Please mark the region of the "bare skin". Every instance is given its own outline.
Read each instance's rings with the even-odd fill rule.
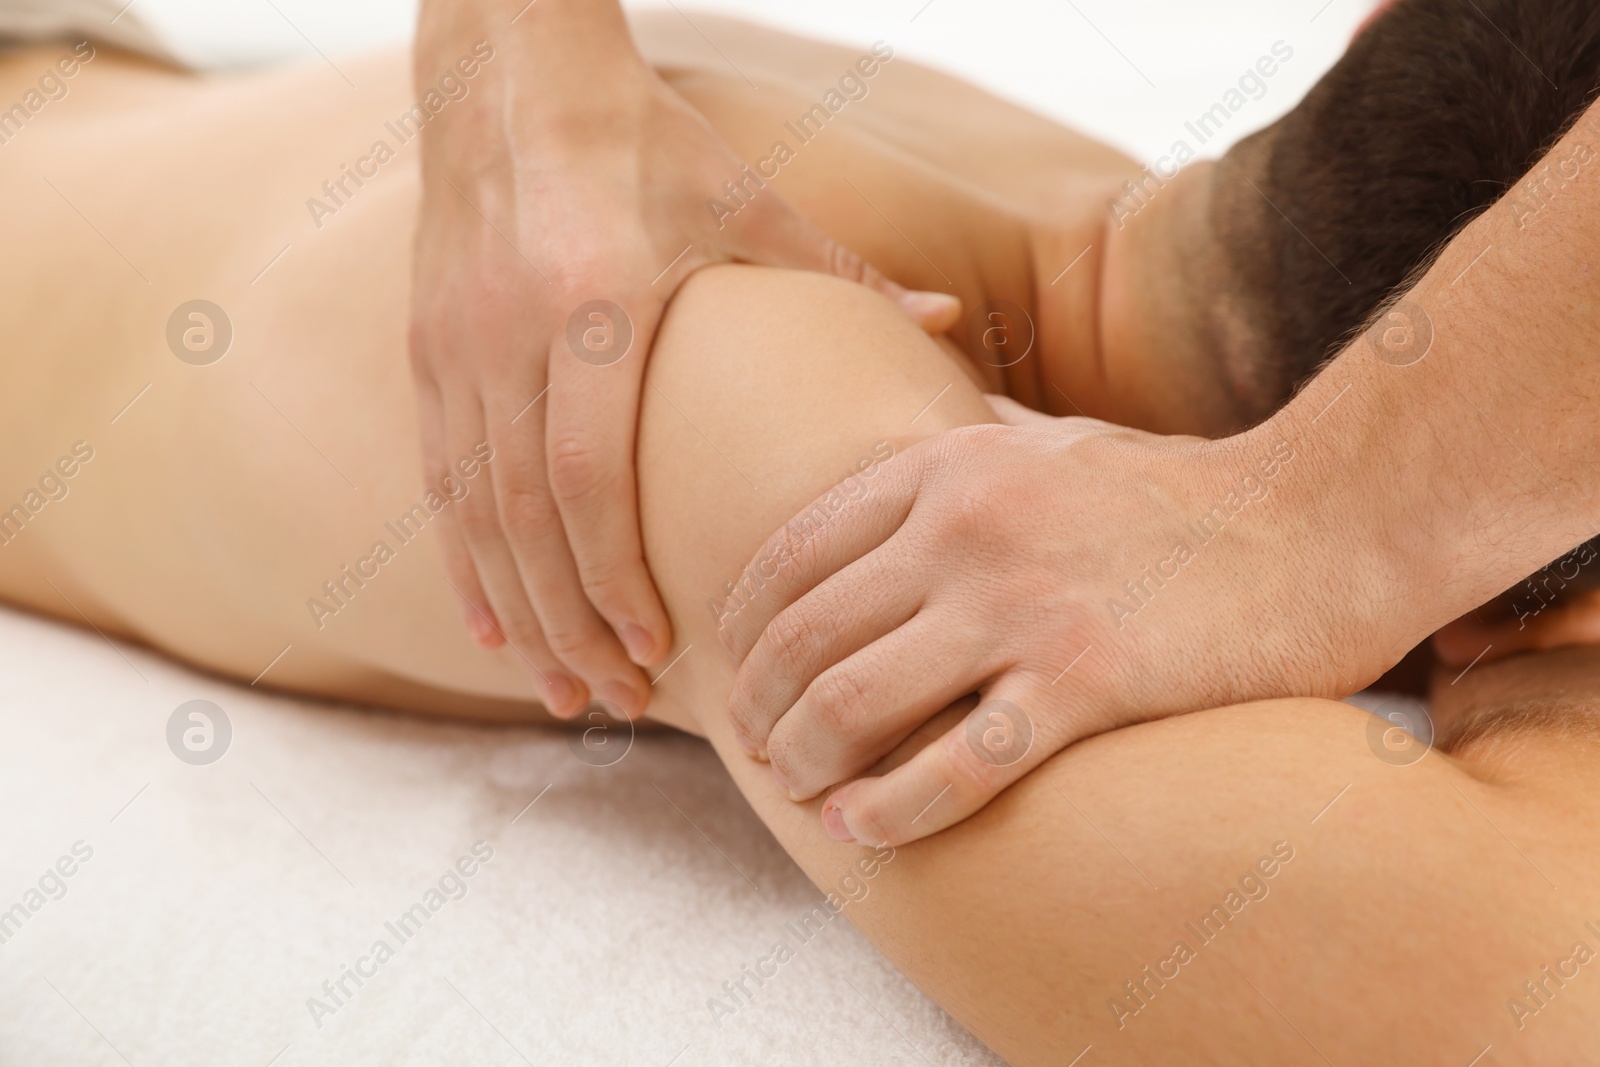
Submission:
[[[738,173],[741,162],[719,134],[638,52],[618,0],[547,0],[513,6],[505,0],[422,0],[413,52],[416,94],[435,114],[421,145],[422,195],[416,233],[409,341],[418,399],[425,477],[436,482],[450,469],[451,454],[483,438],[503,454],[489,474],[493,489],[441,515],[439,540],[469,628],[485,648],[508,642],[536,668],[547,705],[559,716],[574,715],[594,693],[640,715],[650,690],[642,668],[658,666],[672,639],[640,546],[634,459],[643,360],[628,361],[598,380],[565,336],[573,315],[593,324],[596,298],[623,309],[640,352],[649,351],[662,311],[680,283],[703,265],[730,260],[825,272],[872,286],[929,329],[943,331],[960,313],[948,292],[907,292],[770,189],[729,221],[704,211],[705,192]],[[520,400],[549,386],[548,400],[515,418]],[[461,78],[477,70],[477,91],[463,96]],[[501,59],[487,70],[473,62],[495,50]]]
[[[398,56],[361,66],[362,99],[342,110],[322,107],[330,86],[315,69],[209,84],[103,53],[72,82],[72,95],[6,147],[11,164],[0,180],[18,205],[10,237],[43,250],[1,266],[14,293],[68,271],[91,286],[42,317],[31,302],[9,305],[4,328],[41,357],[20,367],[3,416],[20,447],[7,450],[5,477],[24,486],[55,459],[61,424],[102,451],[105,486],[46,539],[18,538],[0,562],[8,597],[42,611],[148,641],[203,667],[252,680],[288,645],[262,683],[421,709],[496,716],[536,714],[532,666],[513,649],[473,650],[463,635],[429,634],[419,650],[394,643],[416,627],[398,608],[432,619],[455,591],[436,566],[435,545],[407,546],[406,561],[361,595],[363,610],[315,620],[305,603],[384,535],[384,525],[423,498],[406,465],[419,458],[413,443],[384,433],[381,454],[366,459],[374,427],[327,402],[328,374],[342,374],[363,418],[404,414],[414,395],[382,362],[404,347],[405,240],[418,193],[410,143],[321,230],[310,224],[305,199],[364,152],[411,100]],[[1118,345],[1108,360],[1099,345],[1102,202],[1131,163],[1092,142],[900,59],[883,66],[869,94],[781,173],[784,191],[798,206],[911,285],[947,273],[969,309],[998,298],[1018,304],[1039,324],[1037,355],[1007,369],[963,360],[965,376],[1050,411],[1079,409],[1111,420],[1198,433],[1219,433],[1237,419],[1217,397],[1173,396],[1144,384],[1204,377],[1169,374],[1167,346]],[[235,510],[227,544],[249,547],[253,563],[183,552],[182,567],[205,602],[154,594],[133,564],[172,547],[186,515],[170,514],[107,547],[102,530],[139,511],[156,479],[166,495],[192,501],[237,496],[240,485],[278,484],[314,521],[279,512],[267,500]],[[949,102],[949,138],[1002,128],[1046,169],[1068,173],[1084,193],[1063,205],[1040,203],[1040,180],[997,165],[953,176],[857,127],[892,127],[927,103]],[[666,73],[741,151],[765,152],[783,117],[811,102],[807,93],[773,85],[755,103],[724,76],[685,66]],[[228,310],[237,336],[226,360],[197,370],[171,358],[162,335],[171,309],[201,294]],[[260,442],[244,455],[204,449],[175,469],[152,458],[173,445],[165,402],[197,407],[191,432]],[[0,92],[17,96],[56,55],[43,49],[13,55],[0,70]],[[812,68],[830,83],[854,54],[818,45]],[[152,160],[179,155],[188,177],[176,182],[163,167],[123,168],[120,160]],[[301,308],[335,311],[340,325],[312,324]],[[1088,246],[1082,262],[1053,286],[1042,285]],[[72,558],[73,569],[42,580],[39,568]],[[284,153],[263,136],[287,137],[292,126],[297,152]],[[900,137],[931,140],[923,118]],[[186,129],[208,149],[184,155]],[[78,214],[79,209],[114,241],[113,249]],[[872,204],[896,207],[892,226]],[[973,347],[964,321],[952,337]],[[761,71],[755,46],[745,66]],[[58,407],[37,398],[62,393]]]
[[[1600,189],[1595,166],[1600,106],[1590,103],[1532,169],[1453,237],[1396,306],[1386,308],[1277,413],[1225,442],[1145,434],[1098,424],[963,430],[916,456],[850,510],[836,537],[811,540],[790,569],[724,632],[725,645],[745,662],[729,709],[741,734],[803,798],[864,770],[948,699],[975,690],[1030,717],[1036,743],[1019,762],[997,769],[952,736],[889,775],[856,781],[832,792],[824,816],[842,837],[903,843],[948,827],[981,807],[1065,745],[1117,727],[1201,708],[1296,695],[1346,696],[1370,685],[1430,635],[1600,530],[1600,445],[1589,400],[1600,388],[1600,368],[1587,356],[1600,314],[1588,277],[1600,251]],[[1254,471],[1279,444],[1295,452],[1294,473],[1274,490],[1273,503],[1199,550],[1175,538],[1172,530],[1261,489]],[[1213,202],[1263,199],[1229,163],[1214,172]],[[1399,4],[1379,21],[1401,30],[1424,3]],[[913,645],[946,669],[928,672],[894,652]],[[1200,296],[1200,303],[1226,306],[1227,284]],[[791,534],[786,526],[759,552],[771,552]],[[1109,339],[1117,303],[1103,301]],[[948,791],[930,814],[927,797]]]
[[[431,535],[416,536],[317,629],[304,603],[421,497],[403,333],[414,173],[399,159],[321,231],[308,230],[302,202],[404,105],[404,61],[376,59],[353,74],[372,96],[350,114],[324,105],[332,86],[316,71],[208,86],[101,56],[62,106],[8,148],[0,188],[11,204],[2,328],[25,358],[7,362],[0,406],[2,499],[20,498],[79,439],[96,452],[0,554],[0,592],[10,601],[146,641],[207,668],[300,691],[442,712],[534,719],[530,675],[510,651],[485,652],[466,638]],[[1400,768],[1373,756],[1367,715],[1335,702],[1296,700],[1211,711],[1115,731],[1065,749],[960,827],[897,851],[847,913],[899,967],[1003,1055],[1019,1064],[1068,1062],[1088,1045],[1108,1062],[1466,1062],[1492,1042],[1496,1063],[1573,1064],[1600,1008],[1600,984],[1585,967],[1533,1015],[1517,1019],[1505,1003],[1571,952],[1600,914],[1593,837],[1600,824],[1592,740],[1552,723]],[[873,293],[819,276],[722,266],[696,274],[672,304],[649,362],[639,426],[640,510],[646,549],[683,656],[655,687],[653,715],[707,735],[762,819],[820,887],[832,887],[873,853],[826,837],[816,801],[796,805],[738,748],[723,710],[734,676],[705,604],[787,516],[889,445],[898,453],[941,431],[995,419],[981,391],[1010,383],[935,342]],[[881,147],[850,162],[851,179],[884,208],[908,205],[902,229],[970,294],[1032,292],[1044,228],[995,205],[1006,196]],[[1515,699],[1536,702],[1558,686],[1566,703],[1592,708],[1600,692],[1588,651],[1504,662],[1440,690],[1439,707],[1465,714],[1519,670]],[[821,144],[784,171],[795,200],[912,281],[929,267],[847,187],[836,199],[804,179]],[[174,360],[162,334],[172,307],[201,294],[228,309],[235,345],[221,361],[199,368]],[[1039,361],[1104,385],[1090,412],[1110,419],[1162,401],[1124,395],[1115,371],[1093,378],[1100,354],[1060,340]],[[1184,932],[1278,847],[1267,896],[1242,908],[1211,943]],[[1195,956],[1141,1004],[1122,985],[1160,967],[1182,938]],[[0,84],[8,95],[55,55],[48,48],[5,59]],[[1157,413],[1201,434],[1231,416],[1173,409]],[[1067,275],[1068,298],[1093,305],[1093,287]],[[889,758],[903,761],[930,735],[924,730]]]

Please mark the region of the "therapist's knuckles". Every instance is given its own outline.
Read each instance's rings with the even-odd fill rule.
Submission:
[[[768,734],[781,711],[765,695],[766,687],[759,685],[756,676],[751,672],[740,670],[736,674],[726,705],[727,716],[732,725],[736,739],[747,752],[764,751]]]
[[[737,676],[728,708],[737,728],[760,750],[770,749],[774,730],[791,718],[803,718],[805,727],[832,736],[863,727],[870,722],[869,696],[864,681],[853,671],[831,662],[819,637],[815,640],[776,643],[768,653],[758,649]],[[812,633],[810,622],[795,623]]]
[[[632,580],[635,573],[644,571],[643,559],[636,555],[625,557],[618,555],[578,555],[577,565],[582,586],[590,602],[608,620],[622,617],[634,591]]]
[[[797,766],[796,754],[790,740],[781,738],[766,749],[768,756],[770,772],[778,785],[791,800],[798,802],[809,800],[834,782],[825,782],[813,785],[809,782],[801,768]]]
[[[819,674],[790,712],[800,712],[803,727],[825,738],[835,739],[855,736],[872,725],[877,708],[873,699],[874,690],[869,680],[858,671],[836,666]]]
[[[736,663],[745,661],[759,643],[766,642],[779,649],[804,644],[817,636],[808,621],[790,606],[797,596],[810,587],[817,569],[815,561],[817,535],[811,539],[799,540],[787,523],[762,549],[740,578],[740,586],[754,589],[754,593],[723,614],[718,629],[719,641]],[[748,573],[759,577],[759,583],[743,580]]]
[[[772,725],[777,715],[763,715],[761,704],[749,698],[731,698],[727,708],[727,714],[736,743],[749,755],[765,761],[768,757],[767,743]]]
[[[757,687],[751,696],[771,701],[785,694],[790,696],[789,703],[822,671],[831,664],[827,654],[830,637],[807,612],[796,606],[790,606],[774,617],[752,649],[752,658],[759,658],[761,670],[742,671],[740,677],[749,685]]]
[[[800,681],[780,696],[769,696],[765,687],[757,691],[753,681],[754,675],[747,672],[736,675],[736,684],[741,689],[731,696],[726,707],[728,717],[740,733],[758,751],[764,754],[772,730],[803,692],[805,683]]]
[[[492,508],[478,508],[473,515],[474,532],[481,538],[502,530],[515,544],[530,545],[561,532],[559,511],[551,494],[531,478],[515,479],[503,476],[496,480],[496,500]]]
[[[786,693],[776,698],[754,695],[756,672],[743,672],[738,683],[746,688],[730,698],[729,714],[743,749],[771,762],[792,795],[807,797],[871,765],[876,760],[885,729],[893,729],[882,721],[885,708],[871,678],[836,665],[818,672],[813,679],[795,681]]]
[[[626,460],[620,449],[606,446],[603,428],[593,425],[583,426],[567,424],[553,408],[547,418],[553,423],[561,423],[558,429],[552,429],[548,448],[548,466],[551,491],[561,504],[585,505],[603,501],[617,494],[622,476],[618,465]]]
[[[883,738],[869,715],[860,717],[861,730],[813,729],[809,720],[797,722],[793,715],[779,722],[769,739],[767,750],[774,775],[793,800],[807,800],[873,766],[893,744],[893,740]]]

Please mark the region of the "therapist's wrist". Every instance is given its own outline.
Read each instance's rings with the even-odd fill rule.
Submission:
[[[1286,441],[1294,453],[1291,477],[1282,480],[1272,535],[1281,542],[1291,575],[1283,599],[1320,619],[1328,662],[1338,669],[1341,690],[1366,687],[1454,613],[1441,597],[1454,545],[1444,542],[1449,517],[1435,514],[1440,505],[1425,492],[1396,491],[1426,480],[1431,450],[1439,445],[1405,425],[1381,389],[1374,389],[1364,358],[1348,352],[1279,412],[1235,440],[1249,441],[1256,452]]]
[[[413,50],[413,81],[419,93],[431,87],[438,78],[475,46],[488,45],[496,54],[492,81],[501,83],[500,104],[513,104],[516,118],[530,122],[612,110],[648,89],[656,74],[635,46],[625,17],[617,0],[541,0],[520,11],[493,0],[423,0]]]

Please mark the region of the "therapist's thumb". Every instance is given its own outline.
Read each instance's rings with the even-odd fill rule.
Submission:
[[[908,289],[891,280],[849,248],[823,232],[781,198],[773,194],[764,204],[756,199],[747,215],[730,250],[739,259],[766,265],[826,273],[867,286],[893,302],[930,334],[944,333],[955,326],[961,314],[961,300],[950,293]]]

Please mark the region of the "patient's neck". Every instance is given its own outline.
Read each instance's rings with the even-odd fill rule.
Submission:
[[[1473,669],[1464,671],[1438,666],[1429,689],[1429,698],[1436,718],[1453,717],[1485,706],[1504,705],[1519,701],[1568,701],[1600,704],[1600,648],[1593,644],[1579,644],[1547,650],[1526,652],[1478,665]]]
[[[1480,769],[1501,778],[1544,776],[1562,764],[1579,764],[1584,768],[1583,780],[1595,781],[1592,771],[1600,743],[1600,647],[1590,644],[1524,653],[1462,672],[1437,666],[1429,693],[1429,711],[1434,741],[1453,756],[1470,759]]]
[[[1216,294],[1223,286],[1224,265],[1209,210],[1215,164],[1197,161],[1157,188],[1150,182],[1139,203],[1124,195],[1108,213],[1082,262],[1052,284],[1049,264],[1068,261],[1082,246],[1082,231],[1043,229],[1034,236],[1045,408],[1055,414],[1082,414],[1162,433],[1218,437],[1241,429],[1265,414],[1259,401],[1242,395],[1236,366],[1246,349],[1247,323],[1232,324],[1217,314]]]

